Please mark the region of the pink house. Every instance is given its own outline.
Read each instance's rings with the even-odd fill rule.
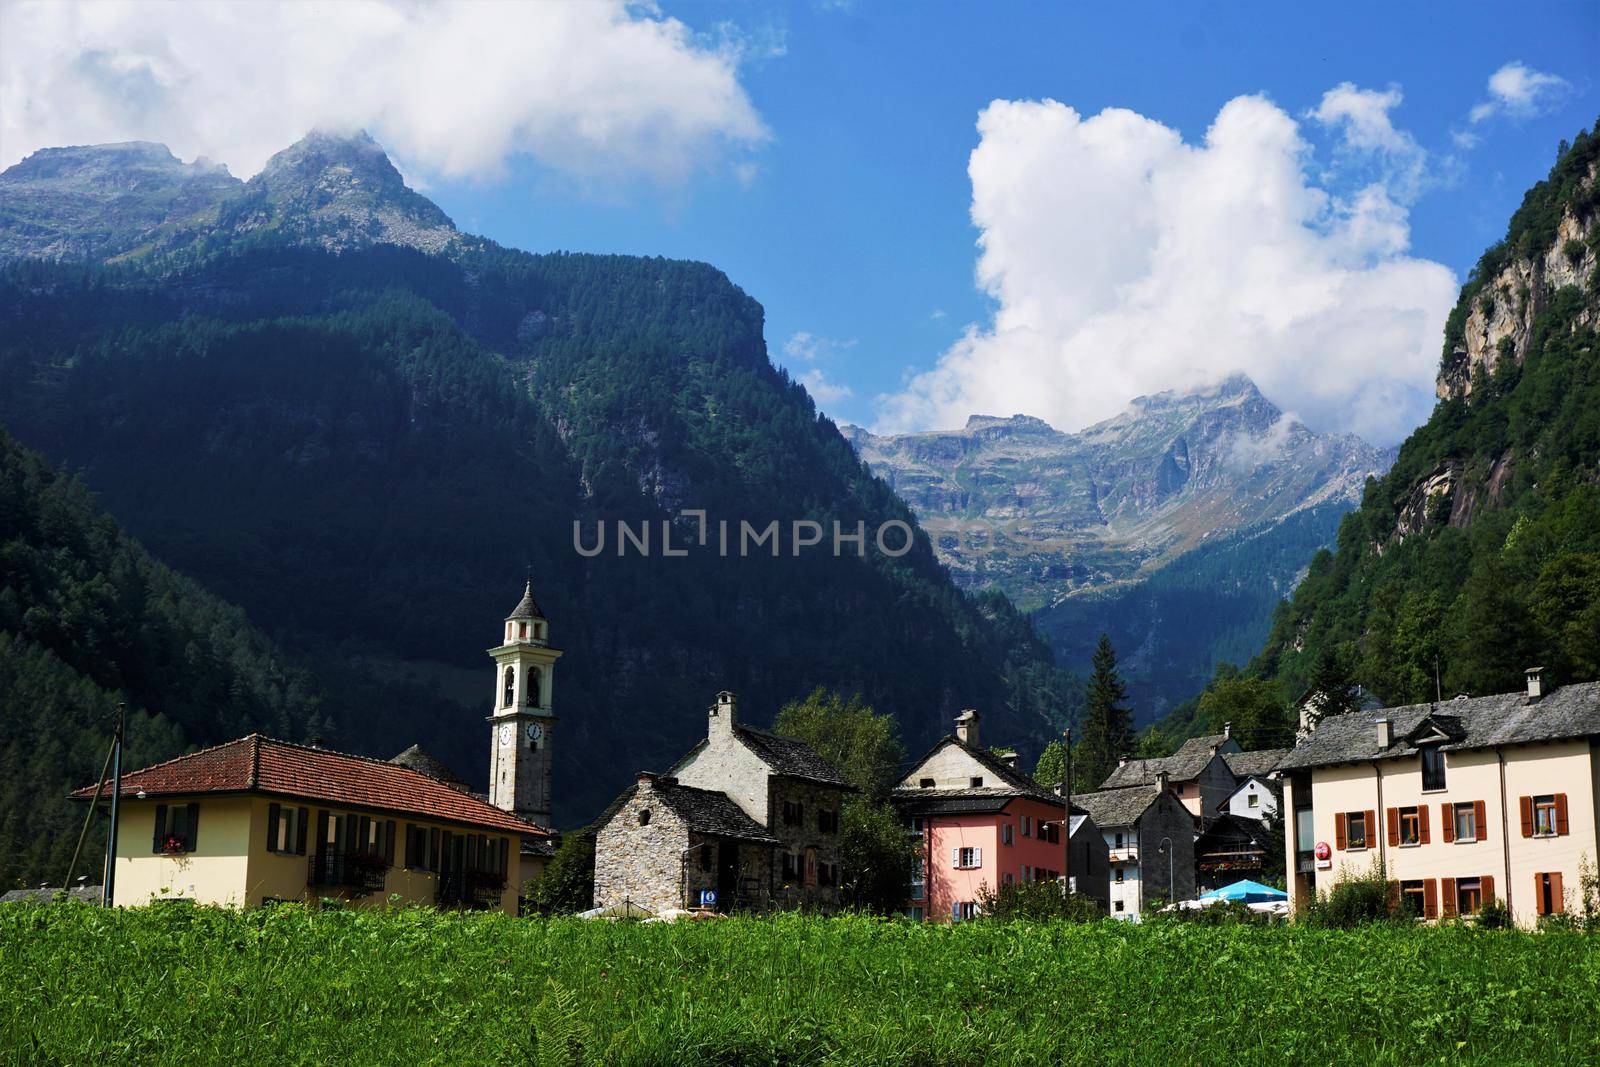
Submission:
[[[1064,812],[1060,797],[1016,770],[1014,753],[1002,757],[984,750],[978,745],[978,712],[967,709],[956,720],[956,733],[940,740],[898,785],[891,798],[922,843],[922,860],[910,887],[906,910],[911,917],[933,921],[960,921],[976,916],[983,889],[1020,881],[1056,881],[1068,865],[1061,829]],[[1107,894],[1108,862],[1104,837],[1081,810],[1074,810],[1070,829],[1072,882],[1076,890],[1104,901]]]

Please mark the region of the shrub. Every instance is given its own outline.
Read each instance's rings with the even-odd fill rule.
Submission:
[[[1092,922],[1105,917],[1106,912],[1099,902],[1080,894],[1063,894],[1060,883],[1053,881],[1039,882],[1016,882],[1004,884],[994,891],[985,883],[978,892],[979,913],[986,919],[1001,921],[1051,921]]]
[[[1347,878],[1334,885],[1307,907],[1304,921],[1311,925],[1337,929],[1350,929],[1364,925],[1408,920],[1415,917],[1401,902],[1394,883],[1389,880],[1382,864],[1374,860],[1372,868],[1365,874]]]

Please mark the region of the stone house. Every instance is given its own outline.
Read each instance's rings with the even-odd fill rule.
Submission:
[[[1172,793],[1191,814],[1197,826],[1203,829],[1217,813],[1219,807],[1235,789],[1237,779],[1227,760],[1228,756],[1242,753],[1242,748],[1231,736],[1231,730],[1225,728],[1222,734],[1186,739],[1172,756],[1150,759],[1124,758],[1099,787],[1103,790],[1154,785],[1159,774],[1165,775]]]
[[[1299,909],[1343,880],[1364,875],[1381,866],[1403,899],[1423,918],[1471,915],[1491,900],[1504,903],[1519,926],[1580,906],[1583,870],[1600,863],[1600,681],[1546,689],[1540,669],[1529,669],[1523,691],[1338,715],[1322,719],[1279,764],[1275,773],[1283,786],[1288,881],[1292,906]]]
[[[1201,893],[1220,888],[1241,880],[1261,881],[1278,878],[1280,871],[1275,867],[1270,871],[1266,869],[1270,840],[1274,833],[1259,816],[1238,814],[1225,810],[1194,842],[1196,890]]]
[[[1059,881],[1069,863],[1073,890],[1106,904],[1108,871],[1105,842],[1091,818],[1075,808],[1064,844],[1060,830],[1065,813],[1061,798],[1016,769],[1016,753],[997,755],[979,746],[979,714],[967,709],[956,720],[956,732],[941,739],[906,774],[891,794],[891,800],[922,844],[922,858],[914,874],[905,911],[910,918],[931,921],[961,921],[977,914],[980,893],[1016,882]]]
[[[1157,771],[1156,783],[1101,790],[1072,796],[1073,806],[1086,812],[1103,833],[1110,872],[1108,883],[1109,913],[1114,918],[1138,921],[1154,900],[1174,901],[1192,899],[1195,889],[1195,819],[1186,805],[1169,786],[1164,772]]]
[[[842,774],[804,742],[740,724],[735,695],[723,691],[709,710],[707,734],[663,776],[644,774],[606,809],[596,824],[595,905],[602,908],[628,901],[653,909],[706,906],[725,911],[806,908],[829,910],[839,905],[839,818],[843,802],[855,789]]]

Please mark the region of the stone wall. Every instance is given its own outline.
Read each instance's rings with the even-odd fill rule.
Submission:
[[[776,907],[833,910],[840,903],[838,886],[806,885],[804,875],[806,849],[814,849],[817,862],[837,865],[839,861],[839,833],[819,830],[818,811],[840,812],[849,790],[805,780],[774,776],[769,779],[770,800],[773,817],[767,831],[781,842],[772,861],[775,890],[773,901]],[[802,877],[785,881],[782,877],[784,852],[799,856]],[[783,818],[784,801],[797,802],[801,805],[800,825],[786,825]]]
[[[627,899],[653,911],[684,906],[683,851],[690,845],[690,835],[682,820],[642,783],[626,804],[598,831],[596,842],[594,902],[596,907],[608,907]],[[640,814],[649,811],[648,821],[641,825]]]
[[[1181,901],[1191,899],[1195,893],[1195,869],[1193,843],[1196,823],[1186,807],[1169,793],[1162,793],[1139,819],[1139,855],[1141,872],[1139,909],[1141,913],[1148,910],[1152,898]],[[1171,839],[1167,852],[1160,851],[1164,839]]]

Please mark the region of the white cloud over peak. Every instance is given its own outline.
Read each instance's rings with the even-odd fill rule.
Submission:
[[[993,101],[979,116],[980,143],[969,160],[973,220],[980,232],[976,281],[998,304],[992,323],[972,329],[900,393],[878,398],[878,428],[893,431],[963,424],[970,414],[1033,414],[1069,431],[1116,414],[1136,395],[1195,388],[1243,371],[1275,401],[1314,428],[1354,431],[1381,445],[1398,440],[1428,414],[1444,318],[1456,295],[1456,280],[1446,266],[1408,256],[1409,229],[1402,175],[1381,178],[1345,194],[1319,184],[1309,175],[1310,151],[1295,120],[1263,96],[1242,96],[1226,103],[1199,144],[1186,143],[1177,131],[1131,111],[1110,108],[1090,118],[1057,101]],[[1325,97],[1314,119],[1343,128],[1345,150],[1404,155],[1413,145],[1387,119],[1399,96],[1342,86]]]
[[[1505,64],[1491,75],[1487,84],[1488,99],[1472,108],[1468,118],[1474,124],[1502,115],[1516,119],[1528,118],[1542,113],[1565,97],[1570,89],[1569,82],[1556,75],[1537,71],[1517,60]]]
[[[769,136],[738,76],[749,46],[724,28],[706,38],[649,7],[616,0],[514,4],[342,0],[336,3],[176,3],[106,1],[94,3],[6,3],[0,12],[0,167],[45,146],[139,139],[161,141],[183,158],[206,154],[248,178],[273,154],[315,128],[367,128],[422,178],[492,175],[518,154],[583,180],[681,180],[708,160],[734,160]]]

